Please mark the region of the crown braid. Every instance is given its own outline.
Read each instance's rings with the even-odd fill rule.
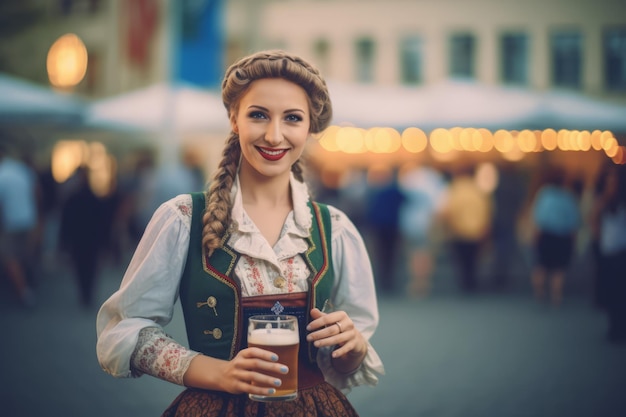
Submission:
[[[327,86],[318,69],[303,59],[279,50],[269,50],[255,53],[243,58],[229,67],[226,72],[222,84],[222,101],[228,113],[228,117],[232,120],[238,111],[240,101],[254,80],[269,78],[281,78],[296,84],[305,90],[310,111],[310,133],[319,133],[329,125],[332,117],[332,107]],[[207,194],[207,209],[203,217],[203,244],[207,249],[209,256],[220,246],[231,221],[232,202],[230,195],[236,174],[241,153],[238,134],[231,132],[222,155],[222,160],[219,165]],[[297,160],[290,169],[297,181],[304,182],[304,177],[301,161]]]
[[[238,104],[241,97],[252,81],[264,78],[282,78],[301,86],[307,94],[311,113],[310,128],[311,133],[319,133],[328,126],[332,117],[332,107],[327,86],[318,69],[303,59],[279,50],[271,50],[256,53],[242,59],[228,68],[222,83],[222,98],[230,118],[238,109]]]

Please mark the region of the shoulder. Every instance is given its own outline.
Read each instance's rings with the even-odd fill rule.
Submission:
[[[192,199],[190,194],[181,194],[165,202],[160,206],[157,212],[165,216],[173,216],[184,223],[188,229],[190,228],[192,213]]]
[[[330,217],[331,221],[331,225],[332,235],[333,239],[346,235],[359,235],[359,233],[355,226],[347,215],[341,210],[331,205],[315,202],[319,205],[327,207]]]

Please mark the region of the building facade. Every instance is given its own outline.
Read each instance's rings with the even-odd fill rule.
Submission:
[[[46,54],[55,39],[68,32],[77,34],[86,45],[90,61],[85,78],[75,89],[88,97],[108,96],[169,79],[182,72],[177,63],[183,61],[186,69],[203,60],[203,49],[215,54],[199,70],[219,75],[227,64],[251,51],[269,48],[282,48],[309,58],[316,63],[328,78],[340,81],[385,85],[429,85],[448,78],[472,79],[485,84],[522,86],[534,90],[563,89],[626,103],[626,0],[411,0],[180,0],[176,2],[169,0],[9,0],[1,7],[3,23],[18,22],[12,27],[6,24],[0,44],[0,69],[46,84],[47,80],[45,65]],[[204,23],[223,33],[195,45],[180,46],[179,40],[195,30],[199,20],[193,17],[212,6],[213,19]],[[173,6],[180,7],[178,19],[173,16]]]
[[[488,84],[514,85],[541,91],[554,88],[572,90],[592,96],[626,102],[626,0],[470,0],[230,0],[227,9],[227,36],[231,60],[247,51],[265,48],[283,48],[312,59],[328,77],[336,80],[389,85],[405,84],[410,85],[432,84],[447,78],[465,78]]]

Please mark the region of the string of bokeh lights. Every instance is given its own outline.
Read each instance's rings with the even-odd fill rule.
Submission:
[[[523,159],[525,154],[546,151],[565,151],[588,152],[592,151],[603,152],[616,164],[626,164],[626,146],[620,145],[612,132],[607,130],[573,130],[563,129],[557,130],[549,128],[542,130],[509,130],[501,129],[494,132],[485,128],[470,128],[456,127],[448,129],[436,128],[427,135],[422,129],[415,127],[406,128],[401,132],[391,127],[375,127],[367,129],[350,126],[332,125],[317,136],[320,146],[328,152],[342,152],[348,154],[360,154],[364,153],[383,154],[395,153],[403,149],[408,152],[417,154],[430,150],[434,156],[444,160],[454,156],[459,152],[477,152],[486,153],[497,151],[506,159],[516,161]]]

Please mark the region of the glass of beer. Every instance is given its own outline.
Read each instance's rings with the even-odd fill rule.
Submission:
[[[289,373],[285,374],[267,372],[271,376],[279,379],[283,382],[280,387],[276,387],[275,395],[262,395],[250,394],[249,397],[254,400],[268,402],[293,400],[297,398],[298,366],[299,338],[298,322],[296,316],[284,315],[257,315],[249,317],[248,336],[248,347],[256,347],[273,352],[278,356],[279,363],[285,364],[289,369]]]

